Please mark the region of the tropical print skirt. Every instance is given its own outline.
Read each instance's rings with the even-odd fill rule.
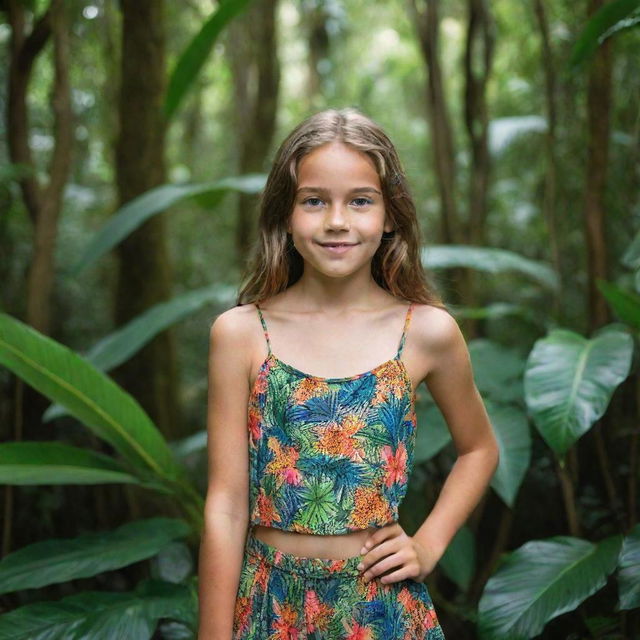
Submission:
[[[235,608],[233,640],[445,640],[425,583],[410,579],[384,584],[377,577],[366,583],[357,568],[362,556],[357,556],[339,560],[298,556],[282,552],[254,537],[250,530],[247,537]]]

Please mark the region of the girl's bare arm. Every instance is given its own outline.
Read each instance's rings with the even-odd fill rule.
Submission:
[[[422,347],[431,364],[425,383],[447,422],[458,456],[444,484],[437,501],[429,515],[413,537],[428,551],[434,564],[438,561],[458,529],[462,526],[479,502],[489,483],[498,463],[498,447],[488,415],[474,381],[467,346],[455,319],[445,311],[431,308],[421,324],[423,329]]]
[[[211,328],[209,350],[207,423],[208,435],[208,487],[205,505],[204,529],[201,541],[199,563],[199,625],[198,640],[232,640],[234,609],[248,524],[248,451],[247,430],[248,378],[248,340],[242,328],[246,324],[239,315],[247,311],[236,306],[217,317]]]

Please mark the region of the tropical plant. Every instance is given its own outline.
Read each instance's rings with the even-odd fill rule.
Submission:
[[[59,405],[113,449],[115,455],[107,455],[57,442],[17,442],[0,444],[0,481],[10,485],[123,483],[136,484],[170,498],[182,509],[184,519],[154,518],[127,523],[114,531],[86,534],[73,539],[38,542],[7,555],[0,563],[0,593],[39,588],[47,585],[93,576],[155,556],[177,539],[197,540],[202,522],[203,500],[189,481],[160,432],[135,400],[92,364],[64,346],[6,314],[0,314],[0,362],[34,388]],[[0,639],[119,637],[151,638],[160,619],[172,619],[194,632],[197,611],[194,580],[183,577],[180,581],[160,580],[143,581],[132,593],[82,592],[55,602],[28,604],[0,616]]]

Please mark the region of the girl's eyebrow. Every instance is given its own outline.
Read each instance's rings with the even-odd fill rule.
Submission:
[[[298,193],[309,191],[311,192],[330,193],[326,188],[320,187],[307,186],[301,188],[297,190],[297,194]],[[372,192],[377,194],[382,195],[380,191],[372,187],[359,187],[351,190],[350,189],[350,193],[368,193]]]

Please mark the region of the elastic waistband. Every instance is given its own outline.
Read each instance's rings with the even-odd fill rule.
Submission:
[[[246,552],[277,568],[286,572],[299,574],[307,577],[328,578],[339,576],[355,576],[361,573],[357,568],[362,556],[360,555],[343,559],[334,559],[299,556],[284,552],[258,539],[249,531],[245,546]]]

